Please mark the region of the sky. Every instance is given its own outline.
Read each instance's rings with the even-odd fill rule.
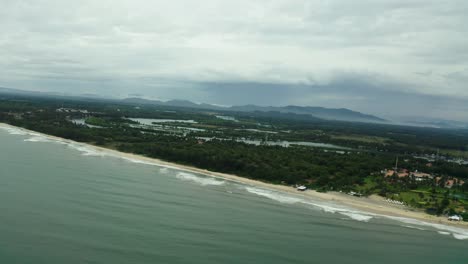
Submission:
[[[257,0],[205,0],[201,1],[179,0],[166,1],[150,0],[82,0],[78,1],[58,0],[0,0],[0,87],[71,94],[93,94],[101,96],[122,98],[135,96],[157,99],[182,99],[224,105],[254,104],[279,106],[284,105],[320,106],[346,108],[385,117],[404,116],[421,116],[468,121],[468,0]]]

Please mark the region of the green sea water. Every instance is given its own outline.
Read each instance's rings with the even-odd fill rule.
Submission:
[[[0,129],[0,263],[205,263],[443,263],[468,263],[468,233],[453,229],[427,225],[409,220],[396,220],[355,211],[317,200],[312,200],[195,174],[107,155],[80,144],[59,142],[16,129]]]

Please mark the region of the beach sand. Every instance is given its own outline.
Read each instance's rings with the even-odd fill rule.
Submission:
[[[441,224],[466,229],[468,229],[468,222],[454,222],[448,221],[446,217],[440,217],[427,214],[421,210],[401,205],[390,204],[382,197],[375,195],[367,197],[356,197],[348,195],[344,193],[334,192],[323,193],[312,190],[301,192],[290,186],[278,185],[250,179],[234,175],[210,171],[190,166],[182,165],[157,159],[151,158],[145,156],[122,152],[115,150],[53,136],[2,123],[0,123],[0,127],[12,129],[18,129],[33,135],[39,135],[45,138],[71,144],[80,144],[104,155],[123,158],[129,160],[138,162],[158,165],[172,168],[183,171],[197,173],[243,184],[295,195],[330,202],[372,214],[383,216],[405,218],[413,219],[434,224]]]

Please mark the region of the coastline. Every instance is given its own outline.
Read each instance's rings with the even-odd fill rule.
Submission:
[[[0,127],[12,129],[17,129],[25,132],[32,136],[39,136],[56,141],[71,144],[80,144],[105,155],[122,158],[127,160],[177,169],[183,171],[196,173],[225,180],[242,184],[297,196],[306,198],[317,199],[354,209],[373,215],[395,219],[401,218],[417,220],[431,224],[435,224],[459,228],[465,231],[468,230],[468,222],[449,222],[446,217],[434,216],[410,207],[390,204],[385,202],[384,198],[376,195],[360,198],[337,192],[332,192],[322,193],[312,190],[308,190],[304,192],[298,192],[294,187],[273,184],[229,174],[210,171],[194,167],[161,160],[131,153],[122,152],[112,149],[93,145],[88,143],[84,143],[62,138],[11,125],[4,123],[0,123]]]

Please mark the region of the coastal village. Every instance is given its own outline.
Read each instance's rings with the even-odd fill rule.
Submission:
[[[413,186],[418,186],[418,189],[431,186],[433,195],[431,201],[436,201],[436,206],[438,203],[434,193],[436,193],[435,188],[446,189],[443,200],[446,200],[450,194],[450,190],[464,185],[465,181],[456,177],[444,175],[438,175],[417,170],[411,170],[404,168],[398,168],[398,157],[396,160],[395,167],[391,169],[385,169],[381,171],[381,174],[384,179],[391,184],[396,184],[399,182],[412,182]],[[455,213],[452,208],[450,211],[446,212],[449,221],[463,221],[463,217]],[[399,195],[396,195],[397,198],[393,199],[387,198],[387,202],[399,205],[407,205],[406,203],[400,200]],[[439,208],[440,212],[444,211],[444,208],[450,204],[449,202],[440,201]],[[432,168],[434,163],[429,162],[425,164],[425,168]],[[417,193],[421,198],[425,196],[422,190]],[[461,212],[466,213],[466,210],[463,210],[460,206]],[[415,203],[415,198],[411,199]],[[422,203],[426,202],[418,201]]]
[[[401,168],[403,169],[386,169],[381,171],[385,178],[392,177],[400,179],[403,178],[407,178],[413,180],[417,182],[434,181],[437,186],[446,188],[450,189],[455,186],[461,186],[465,184],[465,181],[454,177],[446,177],[436,176],[432,174],[427,173],[418,171],[410,171],[407,169]]]

